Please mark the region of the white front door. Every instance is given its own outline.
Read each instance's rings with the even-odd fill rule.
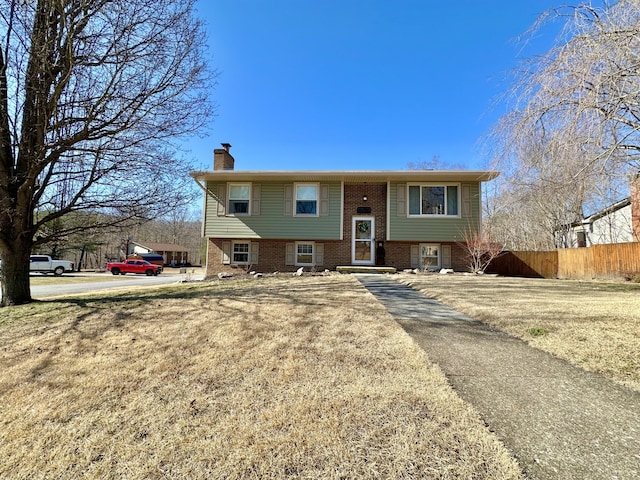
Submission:
[[[375,243],[374,234],[375,230],[374,217],[353,217],[352,226],[352,263],[355,265],[373,265],[375,262]]]

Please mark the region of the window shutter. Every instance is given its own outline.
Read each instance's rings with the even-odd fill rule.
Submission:
[[[406,184],[397,184],[396,188],[397,196],[397,216],[407,216],[406,209]]]
[[[442,268],[451,268],[451,245],[442,245],[441,248],[441,256],[442,254],[441,262]]]
[[[286,246],[286,253],[285,264],[288,265],[295,265],[295,244],[293,243],[287,243]]]
[[[284,215],[289,216],[293,215],[293,185],[284,185]]]
[[[259,243],[255,242],[251,242],[250,245],[250,263],[256,265],[254,264],[258,264]]]
[[[218,193],[217,216],[226,216],[226,194],[227,188],[226,184],[218,185]]]
[[[329,185],[320,185],[320,203],[319,216],[329,216]]]
[[[316,243],[315,246],[315,265],[324,265],[324,244],[320,243]]]
[[[256,216],[260,215],[261,207],[261,185],[252,185],[252,192],[251,205],[252,203],[251,211],[251,215],[256,215]]]
[[[420,250],[419,245],[411,245],[411,267],[414,268],[420,268],[420,256],[419,252]]]
[[[225,242],[222,242],[222,263],[225,264],[230,264],[231,262],[230,258],[231,256],[231,242],[227,241],[223,241]]]
[[[469,217],[472,215],[471,200],[471,189],[470,185],[462,185],[462,217]]]

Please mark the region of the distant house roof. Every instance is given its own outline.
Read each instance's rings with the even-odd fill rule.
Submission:
[[[587,225],[592,223],[597,220],[613,213],[631,204],[630,196],[626,198],[606,207],[591,215],[586,217],[582,221],[577,221],[571,224],[572,227],[576,227],[582,225]]]
[[[175,244],[164,243],[144,242],[131,242],[131,243],[139,246],[154,252],[162,251],[163,252],[169,251],[172,252],[188,252],[188,248]]]

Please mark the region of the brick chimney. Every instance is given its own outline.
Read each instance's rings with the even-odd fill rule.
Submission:
[[[640,241],[640,173],[631,174],[630,191],[631,212],[632,222],[633,241]]]
[[[222,148],[214,149],[214,170],[233,170],[235,161],[233,156],[229,152],[231,144],[227,143],[221,143]]]

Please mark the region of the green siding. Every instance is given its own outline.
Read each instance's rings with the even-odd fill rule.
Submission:
[[[398,185],[406,186],[406,184],[391,183],[389,197],[390,201],[389,210],[389,239],[399,241],[449,242],[451,241],[463,241],[463,232],[470,228],[477,229],[479,224],[480,214],[480,186],[478,182],[470,183],[462,182],[461,189],[466,185],[470,186],[471,198],[471,216],[458,218],[417,218],[397,215],[397,195]],[[462,198],[458,210],[462,212]]]
[[[340,238],[341,214],[341,183],[321,183],[329,186],[329,212],[327,216],[307,217],[285,216],[284,211],[284,191],[285,183],[261,183],[261,202],[260,215],[240,216],[217,216],[217,198],[207,195],[204,232],[206,237],[231,238],[258,238],[281,239],[316,240],[322,239],[335,240]],[[218,191],[218,184],[209,182],[206,188],[215,196]]]

